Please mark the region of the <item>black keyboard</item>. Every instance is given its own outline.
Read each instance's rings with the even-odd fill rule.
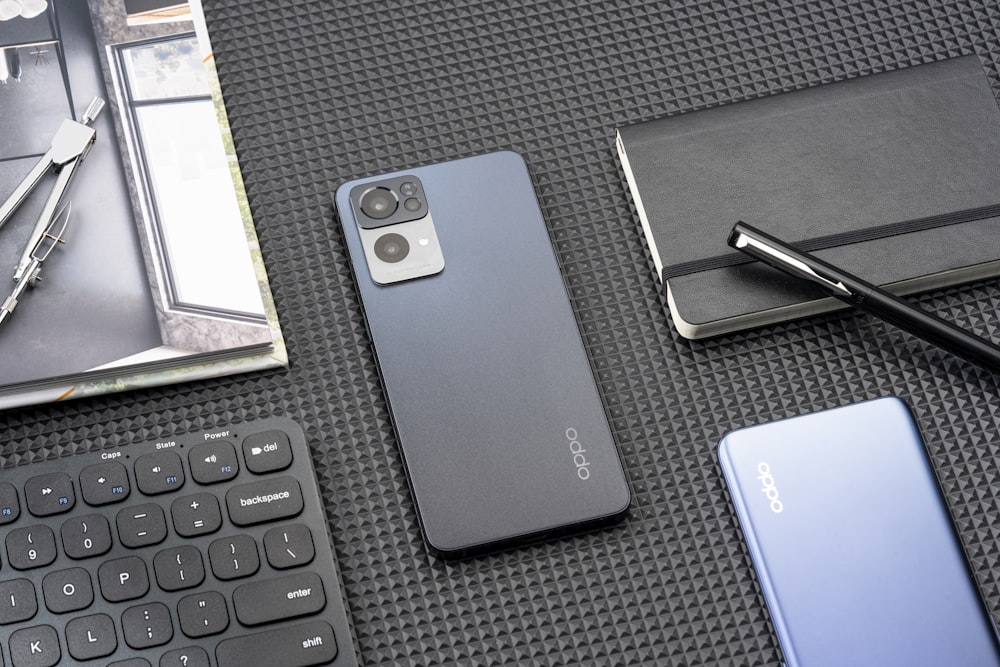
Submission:
[[[311,459],[301,428],[287,419],[267,419],[208,432],[180,435],[0,471],[0,665],[19,667],[70,665],[130,667],[303,667],[315,665],[352,666],[358,665]]]

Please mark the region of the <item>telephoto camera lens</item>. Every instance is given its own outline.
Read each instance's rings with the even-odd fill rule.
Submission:
[[[378,187],[365,192],[360,201],[360,207],[364,214],[370,218],[379,220],[387,218],[395,212],[398,204],[397,199],[390,189]]]
[[[396,263],[402,260],[408,255],[410,248],[409,244],[405,238],[399,234],[393,233],[388,233],[378,238],[374,245],[374,251],[376,256],[381,260],[388,263]]]

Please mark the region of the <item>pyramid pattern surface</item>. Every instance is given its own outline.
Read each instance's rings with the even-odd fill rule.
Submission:
[[[993,0],[782,0],[491,2],[330,2],[295,0],[214,0],[205,7],[237,148],[292,363],[289,369],[94,398],[0,414],[4,466],[277,414],[299,420],[311,442],[361,656],[366,665],[775,665],[780,657],[717,465],[714,448],[724,431],[882,395],[898,394],[913,406],[990,610],[1000,612],[1000,388],[997,378],[864,315],[844,312],[698,342],[683,341],[670,324],[613,147],[614,129],[620,125],[958,55],[978,54],[995,89],[1000,91],[1000,6]],[[442,562],[423,547],[333,206],[334,188],[347,179],[499,149],[516,149],[527,160],[633,486],[635,504],[627,520],[612,528],[461,562]],[[920,296],[919,304],[999,341],[1000,280]]]

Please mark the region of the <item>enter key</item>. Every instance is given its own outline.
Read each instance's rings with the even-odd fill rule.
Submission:
[[[301,572],[273,579],[243,584],[233,591],[233,604],[237,618],[243,625],[253,626],[313,614],[323,609],[326,603],[322,581],[319,576],[311,572]]]

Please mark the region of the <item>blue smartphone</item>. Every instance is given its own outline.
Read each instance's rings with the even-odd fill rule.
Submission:
[[[502,151],[347,182],[337,189],[337,209],[425,542],[440,556],[462,556],[612,521],[624,516],[630,503],[630,491],[603,404],[524,160],[517,153]]]
[[[1000,666],[1000,648],[996,627],[979,593],[909,406],[898,398],[887,397],[734,431],[722,438],[718,457],[788,666],[934,665]]]

